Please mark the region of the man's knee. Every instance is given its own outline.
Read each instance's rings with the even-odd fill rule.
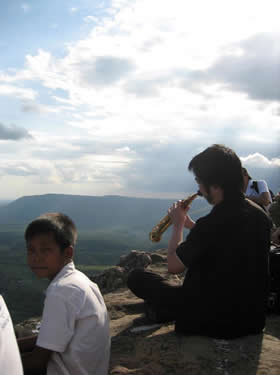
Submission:
[[[129,274],[127,280],[127,285],[130,290],[134,292],[136,290],[137,286],[141,285],[143,279],[143,275],[145,271],[142,269],[133,269]]]

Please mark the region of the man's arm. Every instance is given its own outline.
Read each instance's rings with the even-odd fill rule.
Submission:
[[[175,274],[180,273],[184,271],[186,267],[185,266],[177,255],[176,250],[179,245],[183,239],[183,231],[184,227],[191,228],[195,225],[195,222],[191,220],[191,219],[186,213],[189,208],[190,207],[184,208],[183,204],[181,201],[174,203],[172,207],[167,211],[172,221],[173,226],[172,231],[171,237],[168,244],[168,253],[167,257],[168,269],[169,272]]]

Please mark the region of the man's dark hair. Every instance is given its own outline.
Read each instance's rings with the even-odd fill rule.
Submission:
[[[229,199],[242,193],[243,189],[243,179],[241,162],[239,158],[233,150],[223,145],[218,144],[214,144],[195,156],[189,163],[188,169],[194,173],[198,180],[204,185],[207,192],[209,192],[210,186],[218,186],[223,189],[225,199]]]
[[[59,247],[61,251],[70,246],[75,246],[77,239],[77,231],[76,227],[74,223],[67,215],[60,213],[46,213],[37,218],[28,225],[25,231],[25,240],[27,241],[37,235],[44,234],[53,234],[55,240]]]

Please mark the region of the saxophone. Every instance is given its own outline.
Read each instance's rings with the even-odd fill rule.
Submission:
[[[172,223],[170,218],[168,214],[166,216],[162,218],[158,224],[154,226],[152,230],[149,234],[149,237],[152,242],[159,242],[161,239],[162,235]],[[186,198],[187,199],[182,200],[183,204],[184,209],[185,208],[191,204],[192,202],[196,197],[201,195],[200,191],[198,191],[198,192],[191,195]]]

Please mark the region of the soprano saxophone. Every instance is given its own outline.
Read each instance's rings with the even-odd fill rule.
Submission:
[[[162,218],[158,224],[154,226],[151,232],[149,233],[149,237],[152,242],[159,242],[161,239],[162,235],[172,223],[170,218],[168,214],[166,216]],[[186,198],[187,199],[182,200],[184,208],[185,208],[190,205],[195,198],[201,194],[199,190],[198,192],[191,195]]]

